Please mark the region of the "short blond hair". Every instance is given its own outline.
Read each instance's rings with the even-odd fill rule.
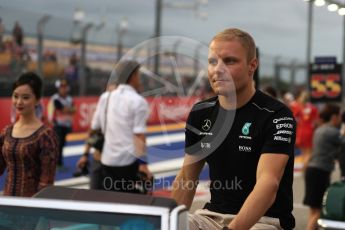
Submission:
[[[215,40],[222,41],[230,41],[236,39],[240,42],[240,43],[247,51],[247,60],[250,61],[254,58],[256,57],[256,47],[255,42],[252,36],[248,33],[242,30],[235,28],[228,28],[216,34],[211,41],[217,41]]]

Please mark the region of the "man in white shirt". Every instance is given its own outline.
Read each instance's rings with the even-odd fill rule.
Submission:
[[[136,183],[138,171],[145,172],[150,179],[152,176],[147,166],[146,149],[146,123],[149,113],[149,107],[145,98],[138,94],[141,86],[139,70],[140,64],[134,61],[124,61],[117,64],[115,68],[115,72],[118,86],[115,91],[104,93],[100,99],[98,107],[95,113],[100,113],[99,119],[93,120],[92,129],[101,128],[105,135],[105,142],[103,147],[101,159],[102,167],[102,179],[103,189],[107,190],[137,193]]]

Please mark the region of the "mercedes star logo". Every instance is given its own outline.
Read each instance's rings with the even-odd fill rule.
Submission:
[[[205,119],[203,125],[202,124],[202,129],[205,131],[209,131],[211,127],[211,121],[209,119]]]

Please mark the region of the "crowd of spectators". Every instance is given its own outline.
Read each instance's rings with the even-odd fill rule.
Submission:
[[[15,77],[24,72],[31,71],[36,71],[38,68],[38,57],[36,49],[31,47],[25,43],[25,35],[24,30],[19,21],[15,21],[12,31],[7,30],[4,25],[2,18],[0,18],[0,80],[4,83],[12,84],[15,79]],[[78,56],[74,53],[72,53],[66,66],[63,65],[64,61],[59,59],[55,51],[44,49],[42,56],[42,76],[44,80],[45,88],[49,84],[53,85],[57,79],[65,78],[71,82],[73,94],[77,94],[78,92],[76,80],[78,80],[78,73],[77,69],[79,60]],[[54,89],[54,87],[47,87]]]
[[[5,29],[2,19],[0,17],[0,78],[1,82],[6,82],[8,85],[12,84],[16,76],[23,72],[30,71],[38,71],[38,57],[35,46],[30,45],[25,42],[25,34],[20,22],[16,21],[11,32]],[[44,96],[51,96],[54,92],[54,84],[57,79],[66,79],[70,85],[70,94],[74,96],[80,95],[80,76],[81,72],[80,67],[80,58],[78,53],[74,50],[70,50],[70,54],[62,57],[55,49],[43,49],[42,64],[42,73],[40,74],[44,80]],[[143,85],[143,92],[149,92],[158,88],[165,88],[162,92],[157,93],[164,96],[190,96],[191,93],[196,96],[204,95],[204,93],[209,91],[204,83],[200,83],[199,87],[191,92],[188,91],[194,83],[192,77],[185,75],[181,76],[183,88],[178,91],[176,87],[181,88],[176,79],[177,77],[172,74],[166,74],[159,80],[155,79],[151,76],[141,73],[143,77],[142,79]],[[86,95],[99,95],[104,89],[111,73],[104,70],[92,68],[87,65],[84,72],[87,76],[87,86]],[[9,96],[10,92],[7,93],[3,92],[2,96]],[[155,96],[153,95],[144,95],[147,96]],[[170,86],[177,86],[172,88]]]

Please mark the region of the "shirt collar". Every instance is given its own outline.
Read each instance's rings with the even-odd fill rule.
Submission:
[[[118,87],[118,89],[123,90],[127,90],[135,92],[137,91],[130,85],[126,84],[120,84]]]

